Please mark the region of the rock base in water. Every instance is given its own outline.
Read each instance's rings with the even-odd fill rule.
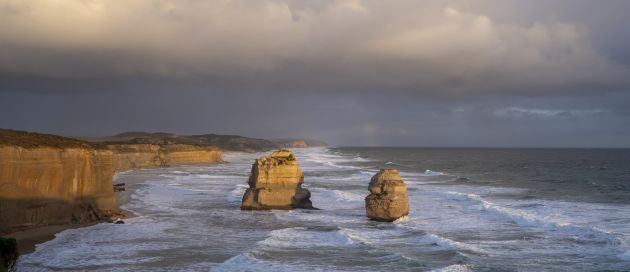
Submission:
[[[366,204],[365,203],[367,217],[373,220],[380,221],[391,222],[408,215],[409,211],[409,206],[406,186],[401,177],[398,170],[394,169],[381,169],[380,172],[373,176],[369,185],[369,191],[372,193],[365,198]]]

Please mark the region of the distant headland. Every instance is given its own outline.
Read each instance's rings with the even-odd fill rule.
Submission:
[[[111,136],[101,137],[80,137],[80,139],[94,143],[166,143],[185,144],[199,146],[213,146],[225,151],[258,152],[281,148],[299,148],[328,146],[327,142],[309,139],[264,139],[247,137],[236,135],[204,134],[196,135],[181,135],[163,132],[157,132],[153,133],[136,131],[134,132],[125,132]]]

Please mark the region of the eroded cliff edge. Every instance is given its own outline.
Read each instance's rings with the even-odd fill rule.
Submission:
[[[113,176],[115,172],[137,168],[163,167],[176,165],[203,164],[222,162],[220,150],[214,147],[166,143],[156,144],[123,143],[97,144],[59,136],[0,129],[0,234],[47,225],[96,222],[110,219],[110,216],[118,211],[113,188]]]

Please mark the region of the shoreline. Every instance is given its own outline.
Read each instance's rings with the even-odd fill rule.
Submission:
[[[76,229],[91,226],[102,223],[107,223],[107,221],[99,221],[97,222],[79,224],[71,224],[51,225],[36,227],[31,229],[4,234],[3,237],[11,237],[16,239],[18,243],[18,250],[21,255],[26,255],[32,253],[36,250],[37,245],[41,244],[54,239],[58,233],[70,229]],[[127,213],[123,219],[136,217],[137,215],[130,211],[120,208],[129,202],[131,196],[137,189],[137,184],[143,181],[141,180],[125,180],[125,191],[115,193],[118,208],[120,213]],[[115,173],[114,184],[116,181],[116,175],[133,171],[137,171],[145,169],[153,169],[151,168],[141,168],[122,171]],[[227,151],[223,153],[248,153],[250,152],[236,151]],[[230,162],[225,161],[224,161],[218,163],[228,163]],[[181,165],[174,165],[173,167],[183,166]]]
[[[36,250],[36,246],[38,245],[54,239],[56,236],[56,234],[69,229],[75,229],[95,225],[103,222],[92,222],[94,223],[78,224],[73,224],[53,225],[37,227],[32,229],[5,234],[4,237],[8,237],[15,238],[18,243],[18,251],[21,256],[26,255],[32,253]]]

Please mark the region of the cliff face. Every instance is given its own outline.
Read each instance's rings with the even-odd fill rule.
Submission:
[[[38,146],[26,147],[6,144],[0,146],[0,233],[4,233],[36,226],[58,224],[91,222],[104,219],[112,212],[116,211],[116,203],[112,186],[114,170],[112,151],[79,146],[65,147]]]
[[[137,168],[143,168],[164,167],[176,165],[201,164],[205,164],[222,162],[222,155],[219,149],[212,147],[204,147],[181,144],[166,144],[162,145],[156,144],[111,144],[107,147],[114,152],[113,156],[114,160],[114,168],[117,172]]]

